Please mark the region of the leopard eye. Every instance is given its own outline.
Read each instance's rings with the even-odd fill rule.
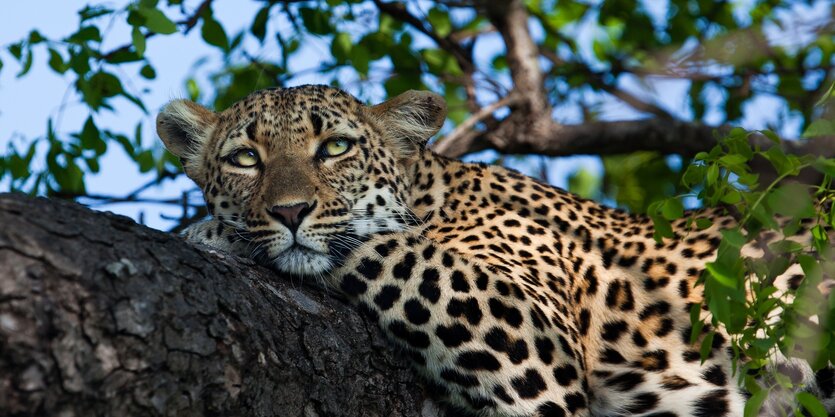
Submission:
[[[249,168],[254,166],[258,164],[260,160],[257,152],[253,149],[246,148],[238,150],[229,155],[227,159],[229,163],[235,166],[243,168]]]
[[[321,145],[318,153],[320,157],[335,157],[341,155],[345,153],[350,149],[353,144],[353,142],[346,138],[336,138],[334,139],[330,139],[325,142]]]

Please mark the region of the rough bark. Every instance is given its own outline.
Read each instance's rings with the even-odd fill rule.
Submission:
[[[124,217],[92,211],[73,203],[0,194],[0,415],[87,416],[416,416],[433,415],[434,406],[425,397],[405,363],[396,357],[374,325],[365,321],[345,303],[279,277],[244,260],[193,247],[177,237],[143,227]]]

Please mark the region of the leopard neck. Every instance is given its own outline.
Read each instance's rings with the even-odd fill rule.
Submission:
[[[461,178],[467,172],[473,169],[478,169],[479,165],[466,163],[439,155],[427,149],[422,149],[417,159],[412,165],[409,176],[409,183],[406,200],[408,205],[417,218],[429,223],[440,223],[446,217],[443,211],[447,199],[452,193],[451,189],[457,178]]]

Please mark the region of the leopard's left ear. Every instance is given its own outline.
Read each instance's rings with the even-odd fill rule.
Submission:
[[[156,121],[157,132],[168,150],[177,157],[186,160],[194,159],[202,150],[203,145],[207,142],[217,120],[217,115],[208,109],[188,100],[180,99],[172,101],[165,106],[159,114]]]
[[[446,118],[447,108],[445,101],[441,96],[432,92],[410,90],[382,103],[369,108],[371,116],[391,141],[405,152],[404,158],[414,153],[426,144],[428,140],[440,130]]]

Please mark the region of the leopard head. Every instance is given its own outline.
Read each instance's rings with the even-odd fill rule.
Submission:
[[[445,118],[446,107],[441,97],[429,92],[410,91],[378,105],[368,107],[344,91],[324,86],[304,86],[255,92],[221,112],[214,112],[187,100],[175,100],[166,105],[157,118],[157,131],[168,150],[179,158],[187,175],[201,187],[209,212],[249,243],[254,257],[282,272],[298,275],[320,275],[338,265],[340,259],[366,237],[374,233],[403,230],[409,224],[412,215],[407,205],[410,167],[414,164],[427,140],[439,130]]]

